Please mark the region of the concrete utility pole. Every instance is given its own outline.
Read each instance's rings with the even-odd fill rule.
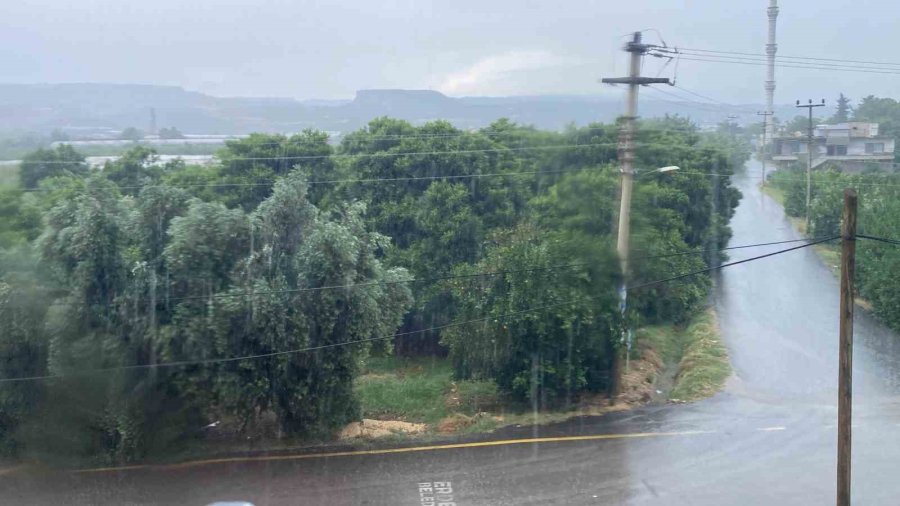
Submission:
[[[757,115],[763,116],[763,121],[762,142],[760,152],[761,156],[760,156],[762,167],[762,171],[761,173],[762,177],[761,184],[764,186],[766,182],[766,158],[767,152],[766,148],[767,142],[768,118],[774,113],[767,111],[762,112],[757,112]]]
[[[808,153],[807,176],[806,203],[806,220],[805,218],[806,231],[808,232],[810,225],[811,182],[811,178],[813,149],[813,119],[812,112],[814,107],[825,107],[825,99],[821,99],[821,103],[814,104],[810,98],[807,104],[800,104],[799,100],[796,101],[796,107],[803,108],[807,108],[809,113],[808,128],[808,138],[807,149]]]
[[[850,506],[851,500],[851,435],[852,401],[852,362],[853,340],[855,251],[857,216],[857,192],[851,188],[844,191],[844,202],[841,233],[842,241],[840,298],[838,402],[837,479],[837,489],[836,502],[837,506]]]
[[[768,37],[766,46],[767,62],[767,74],[764,88],[766,93],[766,112],[770,115],[774,114],[774,92],[776,87],[775,76],[775,62],[777,49],[776,38],[776,34],[777,18],[779,11],[777,4],[777,0],[771,0],[767,10],[768,24]],[[773,125],[769,125],[767,135],[770,139],[774,137]]]
[[[637,113],[638,91],[640,85],[658,84],[671,84],[668,78],[640,77],[642,57],[655,46],[642,43],[642,32],[634,32],[632,41],[628,42],[623,49],[630,54],[629,77],[605,78],[600,82],[610,84],[628,84],[627,110],[622,125],[619,144],[619,159],[621,163],[621,195],[618,225],[617,249],[623,281],[620,290],[620,308],[624,314],[627,300],[626,288],[629,269],[628,258],[629,254],[630,210],[634,171],[634,143],[635,121]],[[619,394],[620,384],[622,352],[616,354],[616,361],[613,384],[613,396]]]

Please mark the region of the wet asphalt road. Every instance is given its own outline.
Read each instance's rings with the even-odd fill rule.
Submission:
[[[604,434],[638,437],[447,449],[395,454],[340,456],[316,459],[221,463],[181,469],[138,470],[90,475],[0,476],[2,504],[206,504],[216,500],[248,500],[257,506],[289,504],[356,505],[430,505],[417,484],[439,482],[452,489],[446,502],[461,505],[579,504],[684,505],[821,505],[834,503],[838,282],[810,248],[723,270],[717,280],[716,307],[735,373],[722,394],[695,404],[648,407],[598,418],[584,418],[540,429],[539,437]],[[900,505],[900,482],[895,471],[900,463],[900,347],[896,337],[863,313],[857,312],[854,377],[853,497],[858,505]],[[798,239],[778,204],[755,189],[758,179],[736,179],[745,196],[732,223],[735,244]],[[791,245],[739,250],[731,254],[732,261],[780,249]],[[510,429],[495,436],[499,438],[533,438],[532,428]]]

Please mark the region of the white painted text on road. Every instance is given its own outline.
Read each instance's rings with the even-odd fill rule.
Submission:
[[[447,481],[445,482],[422,482],[418,483],[418,490],[420,498],[420,506],[456,506],[453,497],[453,491],[451,482]]]

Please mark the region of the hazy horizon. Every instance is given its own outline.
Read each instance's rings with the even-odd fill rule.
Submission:
[[[620,47],[630,31],[652,27],[646,39],[675,46],[761,53],[765,46],[767,1],[742,2],[694,1],[579,2],[564,6],[504,0],[487,3],[464,0],[451,4],[402,1],[320,3],[311,1],[263,0],[201,0],[191,3],[162,0],[148,3],[89,0],[75,4],[62,0],[37,0],[8,5],[0,26],[0,44],[29,50],[0,54],[4,83],[45,83],[80,82],[173,85],[219,97],[286,97],[302,100],[349,99],[360,89],[433,89],[449,96],[620,95],[620,90],[599,85],[598,78],[625,73],[625,56]],[[891,7],[886,1],[871,2],[849,10],[843,1],[782,2],[778,25],[779,54],[850,59],[891,60],[892,20],[870,14]],[[662,60],[648,58],[644,74],[674,77],[686,88],[729,102],[760,103],[763,98],[764,67],[688,61],[662,68]],[[873,80],[872,74],[778,68],[776,102],[789,104],[797,98],[832,98],[842,91],[855,100],[867,94],[884,96],[893,93],[892,76]]]

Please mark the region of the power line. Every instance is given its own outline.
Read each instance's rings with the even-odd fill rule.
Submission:
[[[244,161],[271,161],[294,160],[317,160],[339,158],[386,158],[404,156],[413,156],[424,155],[429,156],[451,154],[473,154],[499,152],[535,151],[561,149],[582,149],[582,148],[603,146],[603,144],[564,144],[562,145],[515,147],[506,147],[475,149],[468,149],[441,151],[390,152],[361,153],[357,154],[339,153],[320,155],[307,155],[264,157],[235,157],[222,160],[227,162]],[[23,163],[46,164],[82,164],[86,162],[78,161],[54,161],[38,161],[32,162],[26,161]],[[611,146],[615,146],[615,143],[606,143]]]
[[[526,175],[546,175],[589,170],[588,168],[576,168],[551,171],[544,170],[517,172],[456,175],[417,176],[385,178],[366,178],[306,181],[307,185],[326,184],[359,183],[392,182],[423,180],[463,179],[491,177],[504,177]],[[269,186],[275,183],[277,179],[259,180],[253,183],[194,183],[163,185],[155,184],[141,185],[119,186],[118,189],[135,189],[168,187],[175,188],[214,187],[250,187]],[[653,147],[693,151],[716,151],[715,147],[694,145],[684,146],[674,144],[652,143],[642,143],[636,146],[640,148]],[[580,148],[615,147],[619,144],[609,143],[591,144],[569,146],[569,148]],[[54,191],[54,189],[38,188],[20,189],[24,192],[43,192]],[[456,151],[448,151],[446,152],[434,152],[438,154],[452,154]],[[395,156],[402,156],[421,153],[400,153]],[[650,132],[654,130],[639,130],[638,134],[645,132]]]
[[[391,285],[425,283],[461,279],[466,279],[497,276],[530,272],[553,271],[590,265],[589,261],[565,264],[514,270],[505,270],[456,275],[451,275],[428,278],[415,278],[406,280],[386,281],[378,281],[286,289],[264,290],[244,292],[225,292],[207,295],[156,298],[159,303],[190,300],[204,300],[250,296],[323,291],[328,290],[348,289],[372,286],[387,286]],[[634,258],[636,260],[645,260],[725,251],[814,240],[819,238],[812,238],[732,246],[713,249],[684,251],[657,255],[651,255]],[[52,305],[73,305],[70,303],[55,303]],[[144,302],[150,298],[142,297]]]
[[[569,301],[541,306],[507,313],[447,324],[426,329],[391,334],[386,336],[382,336],[309,347],[267,353],[224,358],[165,362],[154,364],[142,364],[86,370],[73,373],[44,375],[39,376],[4,378],[0,378],[0,383],[54,379],[70,376],[105,373],[130,370],[177,367],[195,365],[205,365],[257,359],[316,351],[336,347],[370,342],[391,339],[408,335],[418,334],[492,320],[568,305],[583,301],[585,299],[574,299]]]
[[[350,137],[360,132],[352,132],[340,136],[342,140],[368,141],[417,139],[446,139],[470,137],[474,140],[479,135],[490,137],[506,135],[516,136],[525,133],[567,135],[571,132],[552,130],[540,130],[523,127],[517,130],[480,130],[462,131],[455,133],[413,134],[395,134],[373,135],[362,132],[363,137]],[[612,131],[616,130],[614,125],[606,125],[602,126],[592,127],[587,126],[578,128],[571,133]],[[291,144],[289,136],[283,142],[255,142],[249,147],[270,146],[303,147],[296,144]],[[137,141],[138,145],[153,146],[152,140]],[[240,142],[248,140],[248,138],[240,139],[227,139],[227,142]],[[75,147],[80,147],[69,142],[58,141],[59,144],[66,144]],[[220,143],[204,143],[199,145],[215,145]],[[675,131],[681,129],[667,129],[659,128],[664,131],[670,130]],[[99,157],[118,155],[95,155]],[[84,140],[91,143],[96,140]]]
[[[878,67],[855,65],[828,63],[786,61],[774,64],[777,66],[782,66],[786,67],[795,66],[802,68],[824,68],[838,70],[847,70],[874,71],[886,73],[894,73],[900,70],[900,68],[886,67]],[[754,62],[767,63],[765,59],[759,58],[750,58],[742,56],[721,56],[693,53],[679,53],[680,56],[690,56],[696,58],[707,58],[731,62]]]
[[[718,105],[701,102],[666,91],[656,87],[651,87],[650,90],[675,98],[682,102],[674,102],[670,100],[658,99],[656,100],[671,103],[677,105],[681,105],[685,107],[691,108],[687,103],[695,104],[693,108],[700,109],[709,112],[722,112],[723,109]]]
[[[683,251],[665,254],[638,257],[634,260],[640,260],[664,258],[689,255],[712,253],[740,249],[792,243],[810,241],[815,241],[821,239],[829,240],[833,237],[818,237],[814,238],[808,238],[770,242],[750,244],[711,249]]]
[[[900,63],[892,62],[855,60],[798,56],[780,55],[775,58],[819,61],[836,62],[851,63],[900,66]],[[745,56],[749,56],[768,57],[763,53],[755,53],[731,51],[715,50],[692,48],[675,48],[675,51],[691,51],[703,53],[725,54],[729,54]]]
[[[187,296],[158,299],[159,301],[206,300],[217,298],[226,298],[247,296],[292,293],[312,292],[336,289],[348,289],[360,287],[434,282],[458,279],[465,279],[496,276],[529,272],[550,271],[587,265],[588,262],[575,263],[542,267],[537,267],[515,270],[507,270],[457,275],[451,275],[428,278],[391,281],[377,281],[336,285],[329,285],[289,289],[267,290],[230,293],[226,292],[209,295]]]
[[[594,170],[589,168],[582,167],[570,169],[563,169],[551,171],[531,171],[500,173],[456,175],[417,176],[386,178],[368,178],[333,180],[322,180],[306,181],[307,185],[327,184],[397,182],[406,181],[431,180],[466,179],[472,179],[492,177],[510,177],[528,175],[547,175]],[[120,186],[119,189],[167,188],[220,187],[253,187],[270,186],[279,180],[264,180],[264,182],[248,183],[194,183],[175,185]],[[34,188],[36,189],[23,189],[24,192],[54,191],[50,189]]]
[[[890,72],[900,70],[899,68],[885,67],[878,67],[861,65],[812,62],[792,61],[785,61],[782,63],[776,63],[776,65],[797,65],[804,66],[825,67],[839,69],[848,69],[871,70],[886,71]],[[686,56],[719,59],[725,61],[767,62],[765,58],[734,56],[724,56],[684,52],[679,52],[678,56]]]
[[[218,160],[222,162],[263,161],[318,160],[340,158],[360,159],[371,158],[387,158],[409,156],[429,156],[455,154],[501,153],[506,152],[582,149],[597,147],[617,147],[618,143],[611,142],[607,143],[567,144],[536,146],[520,146],[471,149],[398,152],[389,151],[358,153],[336,153],[317,155],[277,156],[247,157],[230,157]],[[25,163],[39,165],[85,165],[87,161],[64,161],[54,160],[40,161],[20,160],[19,164]],[[660,128],[652,127],[639,129],[639,132],[669,131],[684,132],[688,130],[676,128]],[[122,158],[118,155],[108,155],[112,158]]]
[[[872,240],[889,244],[894,245],[900,245],[900,240],[867,235],[861,234],[857,234],[856,237],[866,239]]]
[[[900,74],[900,68],[895,71],[885,70],[867,70],[851,68],[830,67],[822,66],[791,65],[787,64],[776,64],[777,67],[784,68],[791,68],[817,70],[843,71],[867,73],[884,74]],[[743,65],[762,66],[766,66],[768,63],[761,62],[737,61],[724,59],[698,58],[694,58],[686,57],[682,55],[679,59],[683,60],[703,62],[722,63],[739,64]]]
[[[877,187],[900,188],[900,184],[880,183],[851,182],[843,181],[817,181],[813,180],[813,186],[820,185],[826,186],[829,185],[834,186],[857,187],[862,186]],[[776,184],[780,182],[800,182],[804,183],[807,181],[803,178],[779,178],[773,181]],[[758,179],[760,176],[747,176],[745,177]]]
[[[724,268],[741,264],[773,256],[804,248],[836,239],[841,237],[836,235],[798,246],[738,261],[728,263],[683,274],[660,280],[628,287],[627,291],[649,287],[701,274],[707,273]]]
[[[661,99],[647,99],[650,100],[664,102],[688,108],[698,109],[709,112],[730,113],[735,112],[745,114],[750,114],[751,110],[739,105],[722,102],[691,91],[676,85],[672,85],[674,88],[708,100],[713,100],[719,103],[702,102],[692,98],[665,91],[659,88],[649,88],[649,89],[669,96],[678,99],[679,102]],[[688,104],[696,104],[692,106]]]
[[[303,348],[243,356],[212,359],[190,360],[167,362],[163,362],[156,364],[143,364],[86,370],[73,373],[22,377],[0,378],[0,383],[56,379],[61,377],[131,370],[214,364],[273,357],[321,350],[336,347],[388,339],[438,330],[492,320],[497,320],[521,314],[575,304],[589,299],[581,298],[507,313],[447,324],[426,329],[391,334],[386,336],[375,337]],[[834,236],[825,239],[743,260],[720,265],[634,286],[628,287],[628,290],[640,289],[674,281],[744,263],[785,253],[835,239],[841,236]]]
[[[443,138],[448,139],[470,137],[477,140],[477,135],[484,135],[488,137],[504,135],[515,135],[520,132],[500,130],[486,133],[481,131],[446,134],[417,134],[407,135],[403,134],[363,137],[352,140],[363,141]],[[338,152],[320,155],[315,155],[263,157],[236,157],[220,158],[220,161],[226,161],[304,159],[323,159],[337,156],[344,157],[377,156],[398,156],[418,154],[452,153],[463,152],[461,149],[447,152],[399,153],[386,152],[380,153],[342,153]],[[563,136],[588,132],[596,132],[611,131],[615,128],[612,124],[594,127],[582,127],[570,132],[525,130],[530,133],[550,133]],[[254,143],[248,147],[271,146],[280,146],[284,148],[296,148],[303,147],[291,143],[287,138],[284,142],[270,142]],[[19,163],[52,164],[83,164],[87,162],[79,161],[39,161],[19,160]],[[541,146],[535,147],[497,147],[488,149],[472,150],[477,152],[534,149],[544,148]],[[684,131],[684,129],[655,127],[643,129],[650,131]],[[122,155],[95,155],[96,158],[116,158]],[[145,141],[138,144],[152,146],[151,143]],[[61,142],[75,148],[80,147],[69,143]],[[247,139],[240,139],[233,142],[239,142]],[[530,139],[520,139],[525,142]],[[162,155],[166,156],[180,156],[178,155]],[[218,156],[214,154],[210,156]]]
[[[736,109],[741,112],[745,112],[749,114],[756,111],[737,104],[732,104],[698,93],[685,88],[679,85],[675,84],[672,86],[682,91],[688,93],[697,97],[701,98],[720,104],[725,107]]]

